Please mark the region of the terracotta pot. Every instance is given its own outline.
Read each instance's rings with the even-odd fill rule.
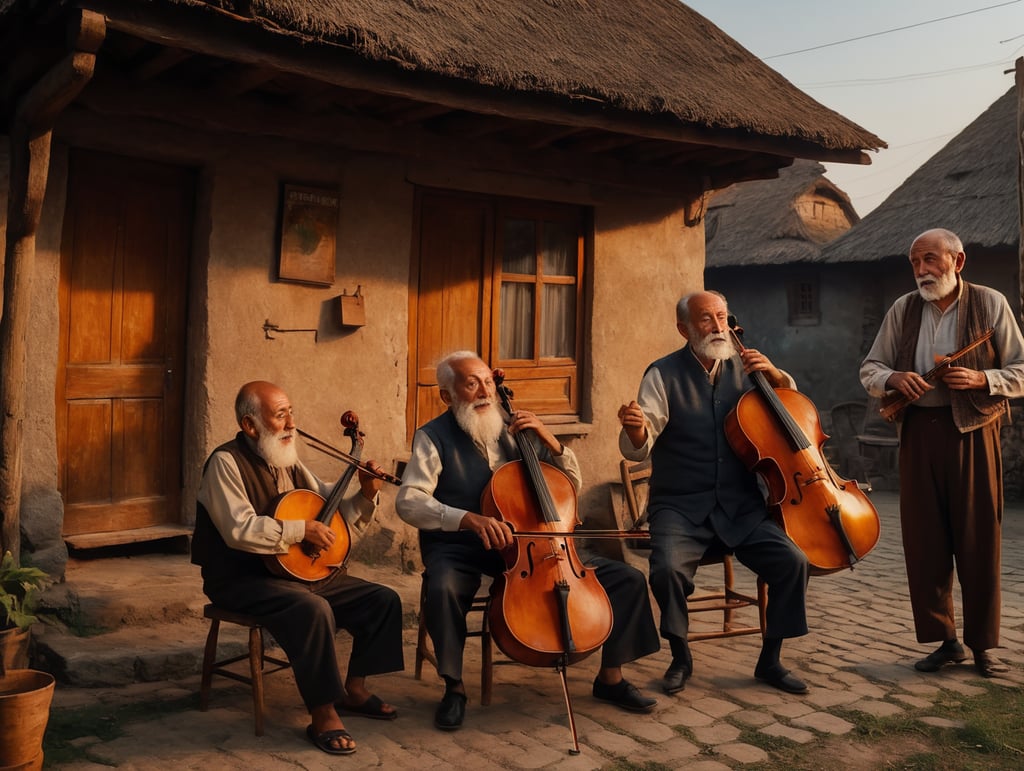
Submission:
[[[48,720],[55,682],[53,676],[44,672],[28,669],[11,669],[0,678],[0,771],[12,769],[41,769],[43,759],[42,742]]]
[[[30,633],[29,629],[22,630],[17,628],[0,630],[0,677],[9,669],[24,669],[29,667],[29,647]]]

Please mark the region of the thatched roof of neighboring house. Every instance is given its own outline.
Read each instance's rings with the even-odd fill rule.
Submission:
[[[20,13],[59,5],[83,7],[105,14],[115,30],[143,15],[159,14],[163,21],[185,16],[222,27],[231,26],[246,34],[258,31],[352,54],[361,64],[428,78],[518,96],[539,97],[582,113],[656,118],[669,127],[687,127],[689,142],[720,143],[723,134],[741,142],[768,136],[798,143],[796,157],[824,158],[830,152],[847,154],[843,160],[867,162],[861,152],[886,147],[880,138],[809,97],[699,14],[675,0],[288,0],[0,0],[0,32]]]
[[[957,232],[966,248],[971,245],[985,247],[1018,244],[1020,235],[1019,224],[1017,124],[1017,94],[1012,88],[915,172],[882,203],[849,231],[822,250],[822,259],[829,262],[872,261],[895,256],[905,256],[914,238],[927,229],[941,227]]]
[[[780,170],[778,179],[753,181],[736,184],[715,194],[709,204],[706,220],[706,268],[777,264],[815,261],[820,254],[821,244],[814,234],[810,233],[793,204],[802,196],[813,193],[834,200],[853,224],[859,220],[848,196],[824,176],[825,168],[817,162],[797,160],[791,167]]]

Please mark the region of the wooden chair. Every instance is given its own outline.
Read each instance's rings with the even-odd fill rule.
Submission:
[[[481,623],[479,629],[467,631],[467,637],[479,637],[481,641],[482,662],[481,669],[481,692],[480,703],[485,706],[491,703],[493,679],[493,651],[490,631],[488,625],[488,615],[490,599],[489,593],[481,593],[474,597],[467,615],[467,624],[470,613],[481,613]],[[429,661],[436,671],[437,665],[436,657],[430,646],[427,630],[425,608],[427,585],[427,577],[424,572],[421,582],[418,628],[414,675],[417,680],[422,679],[422,669],[424,660]]]
[[[887,421],[879,415],[880,400],[872,396],[867,403],[860,431],[856,437],[863,466],[865,481],[872,487],[880,489],[899,489],[898,469],[899,441],[895,424]]]
[[[288,661],[270,656],[265,653],[262,626],[251,616],[222,609],[208,603],[204,608],[204,617],[210,619],[211,623],[205,646],[200,689],[200,711],[207,712],[213,675],[220,675],[251,686],[256,736],[264,735],[263,709],[263,676],[291,667]],[[219,630],[221,621],[247,627],[249,632],[247,653],[221,660],[216,659]],[[249,663],[249,675],[233,671],[227,667],[246,658]],[[268,662],[274,668],[266,669]]]
[[[740,592],[734,586],[734,573],[731,554],[723,552],[707,552],[698,566],[721,564],[723,569],[723,588],[721,592],[696,593],[688,598],[688,610],[690,614],[709,612],[722,612],[721,630],[695,632],[691,630],[687,638],[691,641],[695,641],[751,634],[764,634],[766,626],[766,615],[767,591],[765,583],[759,578],[757,582],[756,596]],[[624,459],[619,464],[625,502],[624,515],[630,521],[619,523],[624,529],[645,528],[647,492],[651,471],[649,462],[634,464]],[[732,616],[736,610],[756,605],[758,613],[759,626],[737,625]],[[634,549],[650,549],[648,539],[628,539],[627,546]]]

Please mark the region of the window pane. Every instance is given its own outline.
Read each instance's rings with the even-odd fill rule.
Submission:
[[[545,222],[543,228],[543,271],[545,275],[554,276],[575,276],[576,272],[577,251],[576,244],[576,231],[566,223],[558,222]]]
[[[502,271],[506,273],[535,275],[536,271],[536,230],[534,221],[528,220],[506,219],[504,229]]]
[[[575,356],[576,286],[561,284],[548,284],[543,287],[543,301],[541,325],[542,338],[540,356],[546,358],[571,358]]]
[[[533,338],[534,324],[534,285],[514,282],[503,282],[501,289],[500,331],[499,355],[502,360],[511,359],[534,359],[534,342]]]

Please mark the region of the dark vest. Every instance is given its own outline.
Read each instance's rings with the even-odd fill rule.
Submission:
[[[217,529],[204,506],[197,502],[195,527],[191,547],[191,561],[201,566],[204,580],[232,579],[251,575],[268,576],[268,572],[263,563],[262,556],[229,547]],[[240,431],[234,439],[218,447],[214,452],[228,452],[234,459],[241,475],[246,495],[256,512],[262,516],[274,516],[270,506],[279,495],[274,477],[265,461],[252,449],[245,435]],[[309,489],[304,476],[297,466],[288,470],[296,489]],[[204,473],[209,462],[209,458],[204,466]]]
[[[660,372],[666,391],[669,420],[652,448],[651,492],[648,507],[653,518],[662,508],[678,511],[695,524],[701,524],[710,518],[710,525],[727,546],[736,546],[766,515],[764,500],[755,475],[747,469],[728,444],[724,429],[725,418],[750,386],[738,356],[722,361],[716,384],[710,383],[704,369],[687,346],[649,365]]]
[[[440,457],[442,468],[433,497],[443,504],[476,513],[481,513],[481,497],[493,474],[486,459],[477,448],[470,437],[458,424],[452,411],[448,410],[420,428],[434,443]],[[450,532],[421,530],[419,534],[421,546],[441,541],[480,544],[479,538],[471,531],[460,531]],[[499,441],[503,446],[506,457],[518,458],[519,454],[515,442],[507,432],[503,431]],[[551,454],[545,446],[537,450],[541,461],[551,463]]]
[[[1007,413],[1008,401],[1005,397],[991,395],[979,390],[949,390],[955,424],[961,432],[966,432],[987,424]],[[978,293],[985,290],[964,281],[957,314],[957,349],[964,347],[992,327],[992,320],[988,318],[984,303],[976,301]],[[917,291],[909,295],[905,310],[902,338],[899,342],[895,370],[900,371],[914,371],[916,350],[925,301]],[[953,365],[978,370],[1001,368],[998,353],[990,340],[964,355]]]

